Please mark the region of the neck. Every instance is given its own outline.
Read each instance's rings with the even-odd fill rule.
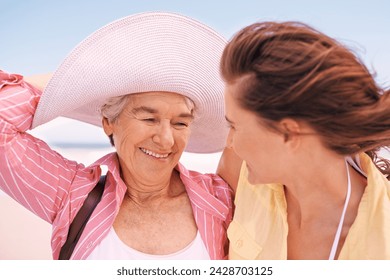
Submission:
[[[126,180],[127,189],[126,196],[136,203],[142,205],[149,202],[161,201],[167,198],[175,197],[182,192],[180,176],[176,170],[173,171],[170,177],[164,180],[160,180],[156,182],[143,182],[139,180],[134,180],[134,178],[130,178],[129,180]]]
[[[330,154],[321,156],[321,161],[315,160],[303,162],[310,162],[310,164],[300,165],[294,172],[289,181],[285,183],[285,190],[288,213],[292,220],[299,226],[304,224],[321,218],[333,216],[338,219],[344,205],[347,191],[347,173],[345,159],[337,155]],[[348,165],[349,170],[351,177],[352,193],[351,200],[356,201],[351,203],[353,205],[358,205],[364,190],[365,184],[365,180]]]

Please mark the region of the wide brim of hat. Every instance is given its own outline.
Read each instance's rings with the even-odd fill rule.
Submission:
[[[62,116],[101,126],[100,108],[109,97],[142,92],[160,91],[175,92],[186,96],[193,100],[197,108],[196,117],[191,127],[191,136],[185,151],[197,153],[210,153],[220,151],[225,145],[227,130],[224,117],[223,89],[224,85],[219,73],[219,62],[227,40],[207,26],[193,19],[177,14],[161,12],[134,14],[115,21],[94,32],[78,45],[65,59],[50,79],[40,99],[33,121],[33,128],[52,120],[58,116]]]

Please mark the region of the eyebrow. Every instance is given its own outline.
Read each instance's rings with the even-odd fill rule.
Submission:
[[[155,109],[150,107],[144,106],[139,106],[141,107],[137,107],[132,109],[132,113],[136,114],[139,113],[145,113],[143,112],[154,114],[159,112]]]
[[[154,114],[158,113],[158,110],[155,109],[150,107],[144,106],[139,106],[141,107],[134,108],[132,109],[132,113],[136,114],[139,113],[147,113]],[[177,116],[178,117],[183,118],[187,118],[194,119],[194,115],[190,113],[182,113]]]

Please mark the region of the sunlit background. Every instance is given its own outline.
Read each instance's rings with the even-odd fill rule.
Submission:
[[[256,21],[272,20],[283,21],[302,21],[345,43],[358,53],[371,71],[377,73],[376,79],[381,86],[389,85],[390,77],[390,1],[383,0],[355,1],[330,0],[326,1],[301,0],[289,1],[274,0],[206,1],[144,1],[114,0],[108,1],[90,0],[78,1],[74,0],[60,1],[47,0],[23,1],[0,0],[0,68],[8,72],[19,73],[25,76],[42,73],[53,72],[67,54],[77,44],[95,30],[112,21],[131,14],[148,11],[164,11],[175,12],[192,17],[209,25],[228,39],[241,28]],[[0,193],[0,259],[46,259],[51,257],[50,248],[50,226],[31,214]],[[106,137],[100,128],[63,118],[59,118],[32,131],[34,135],[41,138],[66,157],[89,165],[103,155],[112,150]],[[214,172],[217,165],[220,153],[202,155],[184,153],[182,161],[188,168],[203,172]],[[390,158],[390,153],[382,152],[386,157]]]

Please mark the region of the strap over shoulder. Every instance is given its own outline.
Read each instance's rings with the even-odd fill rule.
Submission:
[[[88,195],[83,205],[75,217],[69,228],[67,239],[64,245],[62,246],[59,257],[59,260],[69,260],[78,241],[93,211],[97,205],[100,201],[103,193],[106,179],[106,175],[102,175],[97,185],[93,189]]]

